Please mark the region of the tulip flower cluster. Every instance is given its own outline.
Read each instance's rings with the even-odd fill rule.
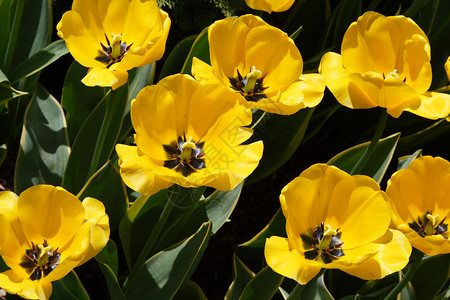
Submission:
[[[380,2],[275,0],[213,1],[228,16],[210,23],[195,37],[189,36],[175,43],[185,31],[182,22],[200,16],[177,16],[178,9],[188,6],[182,1],[130,0],[73,0],[71,9],[61,14],[55,33],[60,39],[51,43],[52,6],[47,0],[28,1],[5,0],[0,3],[0,165],[17,148],[13,189],[0,184],[0,291],[28,299],[64,299],[79,298],[148,299],[205,299],[204,287],[190,279],[198,266],[210,265],[201,260],[211,238],[227,221],[233,222],[233,212],[243,190],[254,188],[256,195],[243,197],[242,202],[263,197],[280,206],[277,213],[254,238],[233,248],[233,275],[225,299],[313,298],[340,299],[395,299],[400,293],[420,299],[448,299],[448,269],[437,269],[438,265],[448,266],[450,255],[450,162],[441,156],[423,155],[420,148],[447,142],[450,122],[450,56],[438,41],[450,19],[441,13],[450,7],[437,0],[419,7],[415,1],[409,8],[389,17],[377,12],[397,8],[393,3],[380,7]],[[41,70],[68,52],[74,60],[66,72],[60,102],[37,80]],[[315,162],[301,152],[302,147],[312,147]],[[440,58],[440,74],[431,58],[432,53]],[[372,114],[381,114],[378,125],[373,126]],[[266,189],[285,181],[281,190]],[[242,233],[235,225],[228,235]],[[385,130],[397,133],[384,137]],[[301,174],[292,179],[285,174]],[[284,173],[286,166],[296,170]],[[83,263],[86,269],[76,274]]]

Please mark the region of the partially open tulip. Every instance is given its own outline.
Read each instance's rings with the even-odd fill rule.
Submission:
[[[355,109],[370,108],[378,106],[386,108],[388,113],[394,117],[399,117],[404,110],[426,118],[434,119],[446,117],[450,112],[450,95],[428,91],[432,82],[431,57],[430,45],[427,37],[420,27],[411,19],[401,15],[387,17],[375,12],[367,12],[349,26],[344,36],[341,48],[341,54],[330,52],[326,53],[322,58],[319,69],[320,73],[325,76],[326,84],[338,101],[344,106]]]
[[[61,279],[75,267],[79,266],[99,253],[108,241],[110,230],[108,217],[105,213],[104,205],[98,200],[91,198],[85,198],[82,202],[76,197],[62,188],[48,185],[39,185],[28,188],[18,196],[12,192],[0,192],[0,227],[2,231],[0,238],[0,247],[2,258],[11,269],[0,274],[0,286],[9,293],[16,294],[27,299],[48,299],[53,291],[51,282]]]
[[[386,195],[375,181],[369,177],[360,175],[352,176],[335,167],[322,164],[315,164],[303,172],[296,178],[283,188],[280,197],[281,207],[286,220],[287,238],[274,236],[266,240],[265,255],[267,263],[275,272],[295,280],[301,284],[305,284],[318,274],[322,268],[337,269],[366,280],[379,279],[387,275],[400,270],[407,265],[411,250],[411,246],[405,236],[399,231],[389,229],[392,213]]]
[[[211,66],[198,59],[194,58],[192,66],[192,75],[202,83],[223,85],[240,96],[239,100],[243,105],[253,108],[284,115],[292,114],[305,107],[313,107],[319,104],[322,98],[325,87],[325,82],[323,76],[319,74],[302,74],[303,68],[303,61],[300,53],[293,41],[288,35],[275,27],[269,25],[260,18],[252,15],[246,15],[239,17],[232,17],[217,21],[209,27],[208,34],[210,52]]]
[[[143,66],[154,62],[163,56],[171,22],[167,14],[158,8],[156,0],[73,0],[72,9],[65,13],[57,26],[58,35],[65,40],[67,46],[74,59],[84,66],[89,68],[88,74],[81,80],[85,85],[111,87],[115,89],[126,83],[128,79],[127,71],[135,67]]]
[[[143,194],[152,194],[176,184],[186,187],[208,186],[221,190],[231,190],[244,180],[257,166],[262,155],[263,145],[261,141],[245,145],[240,145],[252,136],[252,130],[243,126],[251,124],[251,109],[242,106],[233,98],[237,95],[220,86],[204,86],[188,75],[177,74],[163,79],[158,84],[142,89],[131,105],[131,119],[136,132],[135,136],[136,146],[117,145],[116,150],[119,156],[120,173],[125,183],[133,189]]]
[[[446,73],[449,81],[450,81],[450,55],[447,59],[447,60],[444,66],[445,68]]]
[[[388,182],[387,193],[390,199],[393,210],[393,223],[394,227],[404,233],[412,245],[427,255],[433,255],[450,253],[450,233],[448,227],[450,216],[450,203],[449,199],[450,191],[450,163],[446,160],[439,157],[424,156],[416,159],[405,169],[402,169],[393,174]]]
[[[246,4],[251,8],[257,10],[265,11],[269,13],[274,12],[280,12],[288,10],[291,7],[295,0],[245,0]]]

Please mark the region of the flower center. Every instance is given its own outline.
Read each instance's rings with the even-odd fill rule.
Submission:
[[[444,224],[446,217],[439,220],[439,215],[434,215],[430,212],[427,211],[422,217],[418,217],[417,221],[408,224],[410,228],[417,232],[421,237],[429,236],[434,235],[441,235],[448,240],[449,235],[448,228],[448,224]]]
[[[58,266],[60,261],[60,256],[61,254],[57,252],[59,247],[52,251],[52,247],[48,245],[45,239],[43,244],[36,245],[31,241],[32,249],[27,249],[25,254],[22,259],[20,266],[24,268],[27,272],[31,273],[30,278],[32,280],[38,280],[46,276]]]
[[[333,230],[330,225],[324,225],[323,221],[321,225],[312,230],[305,234],[301,234],[300,236],[302,240],[304,249],[307,250],[304,254],[306,259],[320,261],[326,264],[330,263],[335,260],[345,255],[342,249],[343,242],[341,242],[341,232],[338,233],[339,229]]]
[[[175,171],[179,172],[186,177],[195,172],[206,167],[205,161],[202,157],[204,156],[203,148],[204,146],[204,142],[196,142],[192,141],[192,136],[188,140],[184,134],[183,137],[179,136],[177,141],[173,141],[170,145],[162,145],[169,159],[164,161],[164,166],[171,169],[175,169]]]
[[[393,71],[392,71],[386,75],[383,72],[382,76],[383,74],[383,79],[389,79],[387,80],[392,79],[401,79],[399,75],[398,76],[398,71],[397,69],[393,69]],[[401,81],[406,82],[406,77]]]
[[[108,46],[103,45],[100,41],[100,44],[103,50],[98,50],[99,56],[95,57],[96,60],[106,64],[108,69],[113,63],[120,62],[127,52],[132,45],[127,46],[127,44],[122,42],[122,36],[111,33],[111,43],[106,34],[105,35],[106,40]]]
[[[269,87],[263,87],[263,81],[266,75],[262,76],[262,71],[257,70],[255,66],[252,66],[250,72],[243,78],[238,69],[236,74],[238,74],[237,78],[229,78],[230,83],[232,88],[240,93],[244,96],[247,101],[257,102],[258,101],[266,98],[266,95],[262,92]]]

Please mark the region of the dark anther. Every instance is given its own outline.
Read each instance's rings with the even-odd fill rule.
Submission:
[[[247,101],[257,102],[268,97],[263,93],[268,87],[263,87],[263,81],[266,75],[266,74],[260,78],[257,78],[256,81],[252,87],[246,89],[248,82],[247,76],[243,77],[237,69],[237,78],[228,78],[232,88],[243,95]]]
[[[37,246],[31,241],[32,249],[27,249],[25,254],[20,265],[22,267],[29,273],[31,273],[30,278],[32,280],[38,280],[46,276],[58,266],[60,261],[60,253],[58,253],[59,247],[53,251],[49,249],[46,239],[41,246],[42,247]]]
[[[423,216],[417,218],[417,221],[413,221],[412,223],[408,223],[409,227],[415,231],[422,237],[433,235],[444,235],[448,230],[448,224],[443,224],[447,217],[445,217],[436,225],[432,223],[428,223],[431,221],[427,218],[427,215],[432,215],[432,212],[427,211]]]
[[[105,35],[106,40],[108,46],[103,45],[100,41],[100,43],[102,50],[98,50],[99,55],[94,58],[98,61],[107,64],[107,68],[108,68],[113,64],[121,61],[127,52],[133,44],[133,43],[127,46],[127,44],[120,41],[115,44],[111,45],[111,44],[106,34]],[[114,51],[114,47],[117,47],[118,46],[120,51],[116,52]],[[113,41],[114,43],[114,38]]]
[[[204,142],[199,142],[195,143],[189,138],[188,140],[184,134],[183,137],[180,136],[177,141],[173,141],[170,145],[162,145],[165,151],[168,159],[164,161],[164,166],[171,169],[174,169],[181,174],[186,177],[195,172],[206,167],[205,163],[203,150],[204,146]]]
[[[325,229],[324,222],[320,222],[322,224],[305,234],[301,234],[300,236],[302,240],[304,249],[306,250],[304,253],[306,259],[313,260],[321,259],[323,263],[327,264],[332,262],[345,255],[342,249],[343,242],[341,242],[341,233],[337,228],[336,234],[331,236],[331,239],[329,234],[325,236]],[[320,245],[324,243],[325,241],[325,245]]]

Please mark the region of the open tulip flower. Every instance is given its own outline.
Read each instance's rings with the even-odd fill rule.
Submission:
[[[51,282],[61,279],[75,267],[80,265],[96,255],[106,244],[109,238],[109,220],[103,204],[98,200],[91,198],[85,198],[83,202],[73,195],[62,188],[48,185],[38,185],[29,188],[18,196],[12,192],[5,191],[0,193],[0,227],[2,231],[0,238],[0,247],[2,258],[11,269],[0,274],[0,287],[10,293],[17,294],[24,298],[35,299],[48,299],[53,291]]]
[[[243,105],[273,113],[286,115],[292,114],[305,107],[314,107],[321,101],[325,87],[325,82],[323,76],[319,74],[302,74],[303,62],[301,55],[293,41],[286,33],[264,22],[261,18],[251,15],[246,15],[239,17],[232,17],[217,21],[209,27],[208,33],[210,52],[211,66],[194,57],[192,68],[192,73],[196,79],[203,83],[223,85],[240,95],[239,99]]]
[[[432,81],[432,73],[430,61],[431,55],[430,45],[427,36],[413,20],[404,16],[391,16],[387,17],[375,12],[367,12],[349,26],[344,36],[341,48],[341,55],[331,52],[326,53],[322,58],[319,70],[325,77],[326,84],[339,102],[346,107],[358,109],[380,106],[386,108],[388,113],[394,117],[399,117],[404,110],[426,118],[433,119],[446,117],[450,112],[450,95],[428,91]]]
[[[450,191],[450,163],[446,160],[439,157],[424,156],[416,159],[405,169],[402,169],[393,174],[388,182],[387,193],[390,199],[393,209],[393,223],[395,228],[403,232],[409,240],[413,247],[428,255],[433,255],[450,253],[450,234],[448,228],[450,216],[450,203],[449,199]]]
[[[295,280],[301,284],[305,284],[318,274],[322,268],[337,269],[366,280],[379,279],[403,268],[407,264],[411,251],[411,246],[405,236],[399,231],[389,229],[392,212],[386,195],[375,181],[369,177],[361,175],[352,176],[335,167],[322,164],[315,164],[303,172],[296,178],[283,188],[280,197],[281,207],[286,220],[287,238],[273,236],[266,240],[265,255],[267,263],[275,272]]]
[[[269,13],[274,12],[280,12],[288,10],[291,7],[295,0],[245,0],[246,3],[250,8],[258,10],[265,11]]]
[[[257,166],[262,155],[263,145],[261,141],[245,145],[240,145],[252,135],[252,130],[241,126],[251,124],[251,110],[240,105],[236,98],[236,94],[221,86],[204,86],[188,75],[177,74],[163,79],[156,85],[144,88],[132,102],[131,115],[133,126],[136,132],[135,136],[136,146],[117,145],[116,150],[120,158],[119,162],[121,175],[125,183],[133,189],[143,194],[153,194],[174,184],[189,187],[210,186],[220,190],[231,190],[246,178]]]
[[[89,68],[88,74],[81,80],[86,86],[111,86],[114,90],[126,83],[128,79],[127,71],[133,68],[149,64],[161,58],[164,53],[171,22],[167,14],[158,8],[156,0],[73,0],[72,10],[65,13],[57,26],[58,35],[65,40],[67,47],[74,58],[82,65]]]

